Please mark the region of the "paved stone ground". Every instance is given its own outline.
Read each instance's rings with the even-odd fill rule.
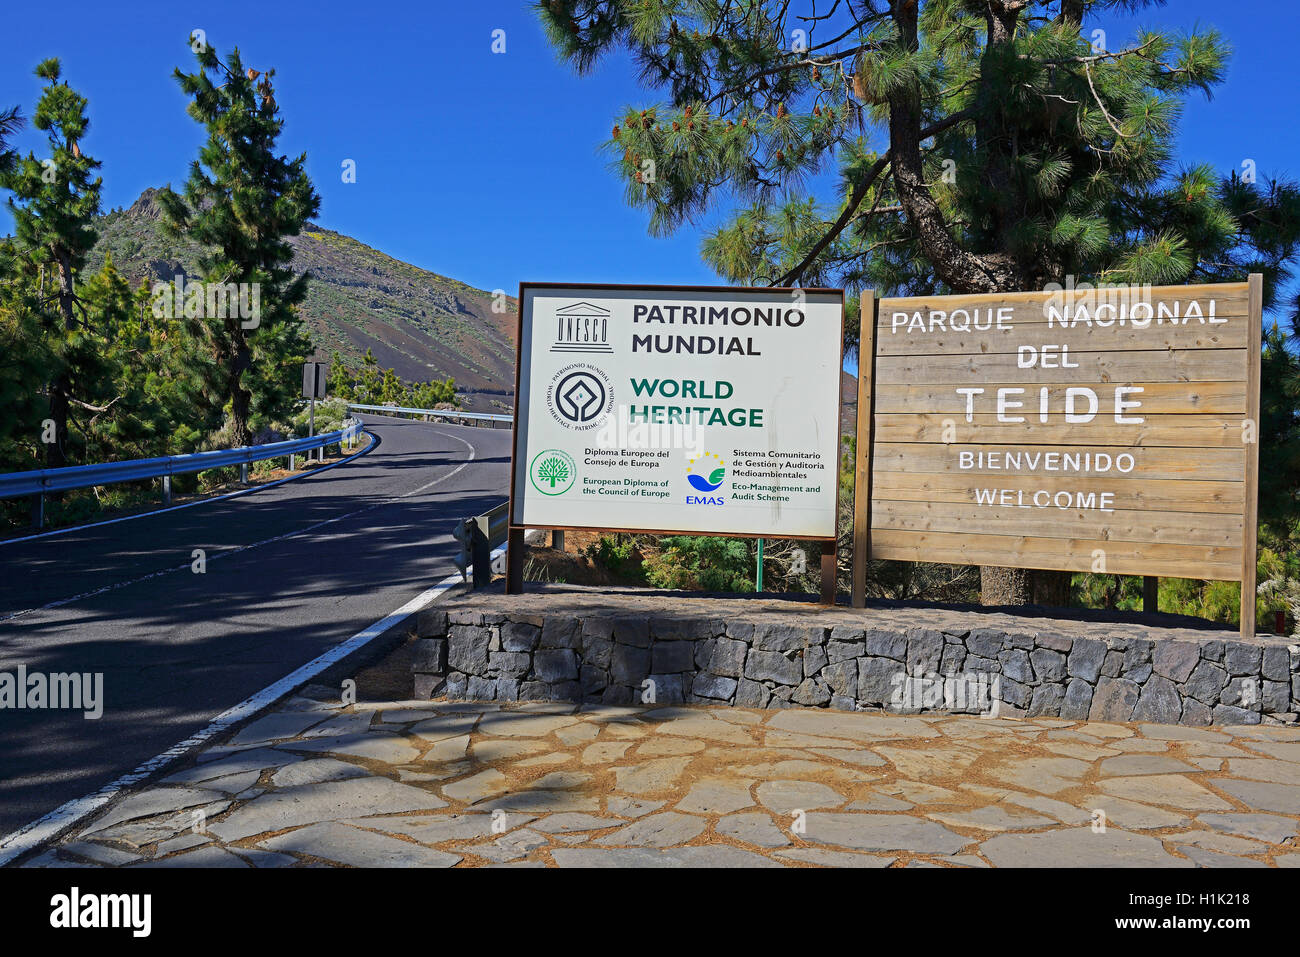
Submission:
[[[659,707],[422,701],[340,706],[296,696],[155,784],[118,800],[84,829],[25,862],[24,866],[280,867],[285,866],[1041,866],[1300,867],[1300,729],[1262,725],[1209,728],[1031,719],[688,706]]]

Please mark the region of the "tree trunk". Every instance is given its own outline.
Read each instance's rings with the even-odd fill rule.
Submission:
[[[242,330],[238,328],[238,319],[233,320],[235,328],[233,335],[234,353],[231,370],[230,387],[231,415],[231,437],[234,447],[252,445],[252,433],[249,425],[251,398],[251,392],[243,386],[242,375],[251,367],[251,351]]]
[[[1006,606],[1039,605],[1054,607],[1068,607],[1072,573],[1068,572],[988,566],[981,566],[981,603],[986,606]]]
[[[49,388],[49,403],[50,417],[55,424],[55,441],[46,445],[46,468],[61,468],[68,464],[66,447],[70,399],[72,388],[71,378],[65,361],[59,373],[51,382]],[[56,248],[54,252],[58,267],[59,290],[57,298],[65,332],[72,333],[76,327],[74,308],[75,296],[70,258],[66,252]]]

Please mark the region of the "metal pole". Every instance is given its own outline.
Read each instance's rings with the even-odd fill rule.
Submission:
[[[43,529],[44,519],[44,505],[45,495],[42,493],[32,497],[32,526],[37,530]]]
[[[763,588],[763,567],[764,545],[764,539],[760,537],[757,541],[756,583],[755,592],[762,592]]]
[[[314,436],[314,415],[315,399],[314,397],[310,399],[309,412],[309,438]],[[313,456],[309,450],[308,455],[309,461]]]
[[[295,471],[295,455],[291,452],[288,457],[288,469],[290,472]]]
[[[170,505],[172,500],[170,475],[163,475],[162,489],[163,505]]]

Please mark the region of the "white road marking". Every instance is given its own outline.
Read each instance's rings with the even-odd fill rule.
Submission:
[[[431,604],[450,588],[462,581],[457,572],[423,592],[382,619],[278,681],[217,716],[201,730],[91,794],[68,802],[0,840],[0,867],[56,839],[84,819],[102,808],[125,790],[156,773],[242,721],[246,720],[309,681],[332,665]],[[506,552],[503,546],[492,553],[494,560]]]

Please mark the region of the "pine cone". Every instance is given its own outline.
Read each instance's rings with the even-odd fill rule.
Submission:
[[[785,160],[784,154],[782,150],[778,149],[776,155],[776,159],[778,164],[783,164]]]
[[[617,139],[620,137],[621,131],[619,126],[615,125],[612,130],[612,138]]]
[[[673,131],[675,132],[680,130],[680,126],[677,121],[673,121],[672,126]]]
[[[777,114],[776,114],[778,118],[783,118],[788,114],[784,103],[780,103],[778,107]]]
[[[693,110],[692,106],[688,105],[684,109],[684,114],[687,119],[690,119],[693,115]]]

